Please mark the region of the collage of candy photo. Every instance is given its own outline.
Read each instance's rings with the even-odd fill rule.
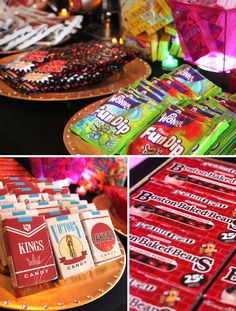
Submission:
[[[0,310],[57,311],[61,310],[82,311],[236,311],[236,0],[0,0]]]

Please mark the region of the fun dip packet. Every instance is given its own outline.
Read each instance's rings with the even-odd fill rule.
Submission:
[[[165,106],[157,103],[153,103],[153,101],[142,100],[138,101],[120,91],[113,95],[110,99],[100,106],[92,113],[71,126],[71,130],[92,145],[106,154],[115,154],[129,141],[155,118],[165,110]]]

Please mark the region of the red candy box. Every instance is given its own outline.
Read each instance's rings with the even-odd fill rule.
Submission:
[[[159,279],[154,280],[135,272],[131,271],[130,278],[130,311],[139,310],[146,310],[179,311],[190,311],[194,306],[198,300],[198,297],[185,290],[170,285],[166,283]]]
[[[178,158],[173,160],[162,169],[152,176],[152,179],[157,181],[158,183],[160,182],[177,186],[194,190],[201,193],[207,193],[217,198],[224,198],[224,200],[229,201],[235,203],[236,195],[236,166],[223,162],[212,159],[198,158]]]
[[[7,250],[8,263],[14,287],[22,288],[47,282],[57,278],[57,272],[45,222],[44,217],[40,216],[35,216],[31,217],[5,219],[3,223],[3,232]]]
[[[185,289],[191,289],[192,293],[199,295],[205,290],[223,264],[229,256],[229,250],[227,246],[220,242],[211,240],[203,236],[199,236],[194,233],[182,231],[174,227],[166,226],[160,223],[153,223],[144,219],[134,216],[130,216],[130,267],[131,271],[137,271],[151,278],[159,278],[172,285]]]
[[[155,222],[163,222],[171,226],[173,225],[185,230],[189,230],[205,236],[212,240],[218,240],[222,242],[230,244],[230,247],[236,246],[236,213],[235,206],[233,203],[217,199],[216,197],[210,195],[206,192],[199,193],[190,188],[184,189],[180,187],[168,187],[159,183],[150,181],[134,193],[131,198],[131,213],[147,218]]]

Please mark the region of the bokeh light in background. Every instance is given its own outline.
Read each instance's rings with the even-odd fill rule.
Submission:
[[[95,193],[96,192],[102,192],[105,185],[113,187],[122,187],[125,185],[127,176],[127,162],[126,158],[87,158],[82,157],[78,158],[30,158],[30,164],[32,173],[37,177],[45,177],[52,178],[55,180],[60,181],[61,186],[72,185],[70,184],[77,185],[76,192],[81,195],[86,195],[87,191]]]

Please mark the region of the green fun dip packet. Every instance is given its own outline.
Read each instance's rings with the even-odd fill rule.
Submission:
[[[154,119],[166,109],[166,106],[152,101],[149,101],[141,97],[137,100],[132,93],[129,95],[125,92],[120,91],[115,94],[106,102],[100,106],[92,113],[71,126],[71,130],[86,141],[107,155],[115,154],[130,140]]]

